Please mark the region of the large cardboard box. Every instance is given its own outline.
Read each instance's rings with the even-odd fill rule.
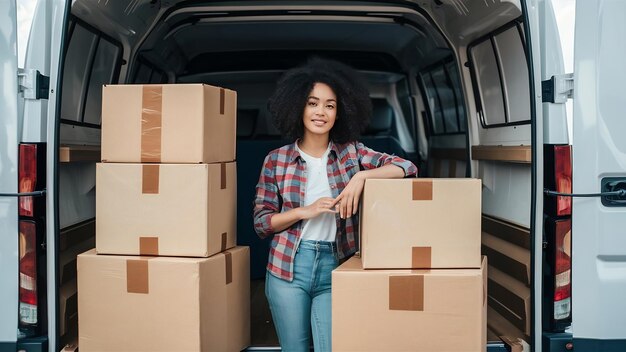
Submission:
[[[79,349],[83,351],[240,351],[250,344],[250,300],[249,247],[236,247],[223,253],[207,258],[143,257],[98,255],[92,250],[78,256]]]
[[[236,118],[237,95],[235,91],[202,84],[171,84],[167,85],[104,85],[103,90],[101,159],[107,162],[195,163],[227,162],[235,160]]]
[[[485,256],[479,269],[389,270],[363,270],[360,258],[354,257],[332,272],[332,343],[334,352],[357,351],[377,351],[471,352],[486,351],[486,296],[487,264]]]
[[[481,181],[476,179],[368,179],[365,183],[360,214],[361,253],[364,269],[398,268],[479,268],[481,259]]]
[[[236,164],[232,162],[217,164],[138,164],[98,163],[96,169],[96,249],[99,254],[152,255],[206,257],[232,247],[236,245]]]

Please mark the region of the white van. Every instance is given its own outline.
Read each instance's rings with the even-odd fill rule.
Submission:
[[[279,350],[263,293],[264,264],[267,259],[267,243],[254,236],[250,204],[263,155],[282,142],[266,111],[266,101],[281,73],[315,54],[346,62],[366,75],[374,105],[374,117],[362,139],[370,148],[403,155],[420,166],[420,177],[474,177],[482,179],[483,253],[489,257],[488,298],[488,351],[505,351],[505,345],[520,345],[531,351],[626,351],[626,214],[626,143],[620,82],[625,82],[626,1],[579,0],[576,6],[575,73],[565,76],[553,10],[549,0],[236,1],[162,0],[39,0],[32,26],[24,69],[16,65],[16,0],[1,0],[0,5],[0,327],[0,351],[71,351],[77,335],[76,254],[95,246],[95,163],[99,161],[101,86],[110,83],[206,83],[238,90],[238,242],[251,247],[252,350]],[[564,103],[571,96],[574,102],[573,140],[569,141]],[[557,197],[548,190],[568,194]]]

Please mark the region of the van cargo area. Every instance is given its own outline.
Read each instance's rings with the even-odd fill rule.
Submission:
[[[522,345],[536,346],[543,332],[558,334],[568,327],[571,320],[569,290],[556,301],[554,292],[537,292],[541,279],[555,291],[553,266],[536,275],[535,264],[541,258],[541,228],[535,229],[535,204],[545,202],[533,194],[537,167],[544,168],[544,159],[536,156],[550,146],[534,146],[534,97],[535,87],[531,62],[532,46],[527,36],[531,24],[524,1],[233,1],[161,0],[113,1],[74,0],[66,24],[59,95],[58,140],[48,142],[48,147],[59,150],[55,171],[58,182],[58,222],[54,222],[58,260],[47,262],[56,265],[57,283],[47,286],[57,289],[56,327],[44,324],[22,331],[28,337],[54,331],[50,340],[57,350],[78,341],[76,270],[77,255],[93,247],[96,235],[96,165],[113,149],[101,150],[101,134],[103,85],[201,83],[236,91],[236,243],[250,248],[250,302],[251,350],[278,350],[278,342],[264,290],[270,239],[259,239],[253,228],[252,204],[262,163],[268,152],[291,142],[281,137],[266,106],[281,74],[315,56],[334,59],[355,67],[366,79],[373,106],[373,116],[360,141],[370,148],[409,159],[419,168],[419,178],[480,178],[481,204],[471,205],[480,208],[481,254],[487,257],[487,351],[522,351]],[[46,320],[46,306],[38,312],[40,321]],[[562,217],[547,214],[546,221],[559,221]],[[116,143],[114,152],[124,153],[126,148]],[[46,289],[40,289],[41,302],[45,302]],[[221,131],[210,131],[215,138],[220,138]],[[124,119],[115,122],[123,131]],[[455,222],[453,217],[437,221]]]

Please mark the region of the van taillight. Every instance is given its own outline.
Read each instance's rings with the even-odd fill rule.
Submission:
[[[569,317],[571,313],[571,219],[556,220],[554,256],[555,260],[554,266],[555,270],[554,285],[554,319],[559,320],[564,319]]]
[[[24,220],[20,220],[19,227],[19,321],[21,326],[25,326],[37,324],[37,311],[38,307],[37,290],[37,227],[34,221]]]
[[[558,145],[554,147],[555,187],[557,192],[562,193],[572,193],[572,172],[571,149],[571,145]],[[572,201],[571,197],[557,196],[556,215],[559,216],[571,215],[572,205]]]
[[[20,193],[31,192],[35,191],[37,183],[37,144],[20,144],[19,151],[18,189]],[[19,198],[19,215],[32,217],[34,214],[34,200],[33,196],[24,196]]]

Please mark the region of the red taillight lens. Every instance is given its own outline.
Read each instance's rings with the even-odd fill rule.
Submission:
[[[560,220],[556,222],[555,240],[555,270],[554,311],[554,320],[564,319],[570,316],[571,312],[571,218],[564,220]]]
[[[572,173],[571,150],[571,146],[567,145],[554,147],[555,170],[555,179],[556,191],[562,193],[572,193]],[[557,216],[571,215],[571,197],[557,196]]]
[[[37,231],[36,224],[31,221],[21,220],[19,226],[19,286],[19,300],[20,322],[23,325],[31,325],[37,323],[37,305],[38,303],[37,296]]]
[[[37,182],[37,144],[20,144],[19,149],[18,189],[20,193],[27,192],[34,192]],[[19,215],[32,217],[34,213],[34,201],[32,196],[19,197]]]

